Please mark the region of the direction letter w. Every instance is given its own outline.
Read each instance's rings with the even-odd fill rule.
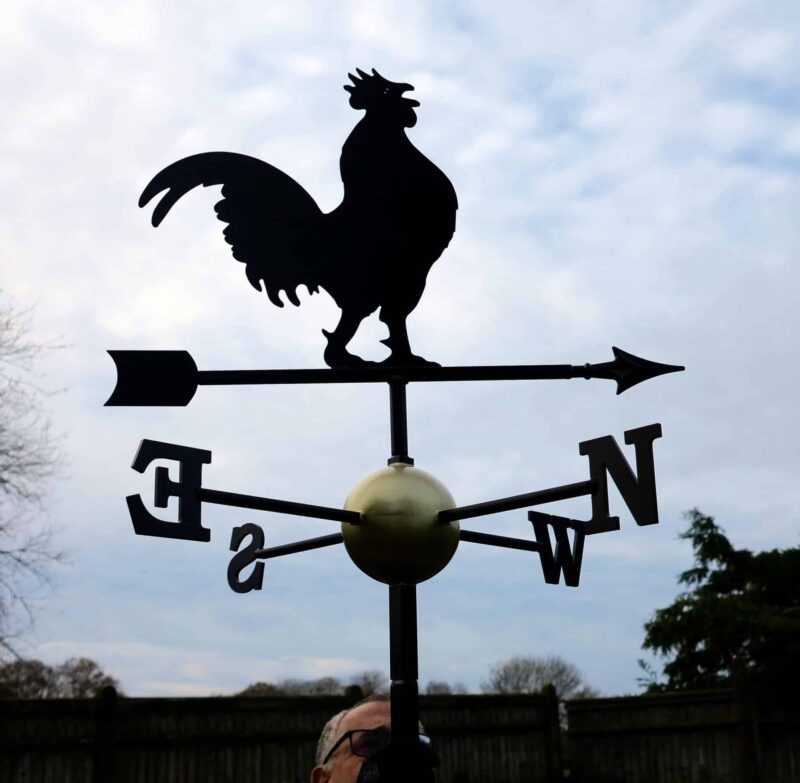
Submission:
[[[592,519],[586,524],[585,533],[590,534],[619,530],[619,517],[609,515],[608,484],[606,477],[610,476],[638,525],[658,524],[658,516],[653,454],[653,441],[662,436],[661,425],[657,423],[624,432],[625,443],[635,447],[637,473],[635,475],[612,435],[579,443],[579,452],[590,459],[590,477],[597,482],[597,487],[592,496]]]
[[[586,523],[533,511],[528,511],[528,517],[533,525],[545,581],[549,584],[559,584],[560,576],[562,572],[566,586],[578,587],[579,583],[584,543]],[[573,547],[570,547],[568,531],[571,527],[574,531]],[[549,530],[551,527],[555,535],[556,544],[554,552]]]

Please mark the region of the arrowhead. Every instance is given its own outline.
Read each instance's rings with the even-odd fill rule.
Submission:
[[[611,347],[616,360],[601,366],[606,370],[607,376],[617,382],[617,394],[619,395],[633,386],[660,375],[685,370],[684,366],[671,365],[651,361],[634,355],[616,347]]]

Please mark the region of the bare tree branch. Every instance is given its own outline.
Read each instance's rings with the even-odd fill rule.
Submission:
[[[11,302],[0,301],[0,652],[19,657],[14,643],[33,624],[34,614],[31,597],[40,586],[48,584],[49,566],[62,559],[62,554],[53,548],[51,531],[43,528],[33,517],[41,509],[50,480],[56,475],[60,457],[58,447],[42,405],[42,399],[47,393],[36,381],[35,369],[39,361],[60,345],[32,340],[30,311],[17,309]]]

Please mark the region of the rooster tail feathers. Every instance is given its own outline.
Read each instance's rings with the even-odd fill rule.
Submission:
[[[227,171],[232,158],[242,158],[255,162],[261,162],[256,159],[230,153],[213,152],[194,155],[180,160],[168,166],[161,171],[150,181],[141,194],[138,204],[141,209],[162,191],[167,191],[155,206],[151,221],[156,228],[179,199],[191,190],[200,185],[207,186],[224,184]]]
[[[179,199],[197,186],[222,185],[223,199],[215,205],[216,216],[227,225],[223,232],[226,241],[231,245],[234,258],[243,263],[248,281],[257,291],[265,290],[270,301],[278,307],[284,307],[279,293],[284,290],[288,300],[296,306],[300,304],[296,291],[298,286],[306,285],[311,294],[318,290],[317,259],[314,244],[324,215],[311,196],[292,178],[269,164],[250,156],[224,152],[212,152],[195,155],[175,162],[158,173],[145,188],[138,202],[142,208],[161,192],[166,191],[153,209],[152,224],[157,227]]]

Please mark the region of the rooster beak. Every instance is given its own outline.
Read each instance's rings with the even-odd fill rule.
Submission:
[[[408,91],[414,91],[415,88],[411,84],[403,83],[398,85],[398,90],[401,94]],[[402,98],[406,103],[412,107],[416,108],[421,105],[418,100],[407,98]]]

